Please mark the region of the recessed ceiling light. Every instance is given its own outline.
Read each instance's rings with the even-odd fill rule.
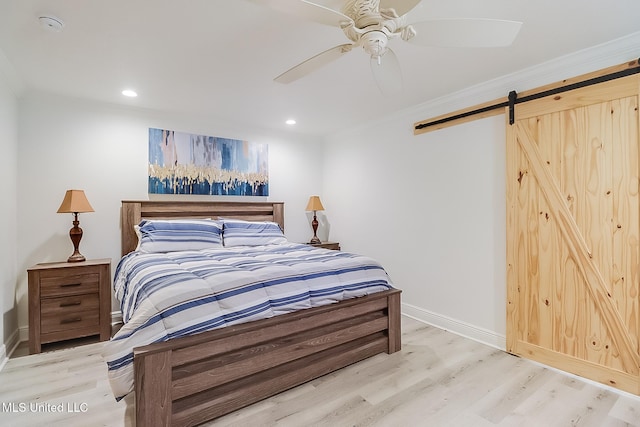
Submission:
[[[292,119],[287,119],[285,123],[288,125],[292,125],[296,124],[296,120]]]
[[[135,91],[128,89],[126,89],[122,91],[122,93],[123,95],[129,97],[137,97],[138,95]]]

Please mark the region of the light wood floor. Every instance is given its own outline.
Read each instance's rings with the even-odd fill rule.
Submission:
[[[640,426],[640,398],[564,374],[408,318],[403,318],[403,351],[392,355],[379,355],[263,401],[207,424],[211,426],[454,426],[458,427],[517,426]],[[30,356],[19,356],[24,350],[18,351],[0,373],[0,426],[133,426],[131,404],[124,401],[116,403],[111,394],[106,378],[106,367],[100,356],[101,342]],[[63,412],[52,412],[61,405]]]

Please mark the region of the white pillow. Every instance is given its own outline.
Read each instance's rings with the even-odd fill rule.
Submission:
[[[138,245],[136,250],[149,253],[160,253],[176,251],[195,250],[207,249],[214,247],[222,247],[222,226],[219,222],[207,219],[179,219],[175,220],[142,220],[135,228],[138,238]]]
[[[288,241],[277,223],[267,221],[259,222],[229,219],[222,220],[223,226],[223,243],[225,247],[240,246],[255,246],[273,244],[280,244],[285,243]]]

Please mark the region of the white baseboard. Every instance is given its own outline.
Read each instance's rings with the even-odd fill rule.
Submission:
[[[29,331],[28,326],[23,326],[18,328],[20,329],[18,330],[19,334],[19,340],[17,341],[21,342],[28,341],[29,339]]]
[[[422,322],[433,326],[459,335],[504,351],[506,350],[506,337],[489,330],[464,322],[417,307],[406,303],[402,303],[402,314]]]
[[[9,358],[20,342],[20,335],[19,330],[16,330],[9,338],[6,343],[2,344],[0,347],[0,372],[4,368]]]
[[[6,350],[6,345],[4,344],[3,343],[0,347],[0,371],[2,370],[8,360],[8,356]]]

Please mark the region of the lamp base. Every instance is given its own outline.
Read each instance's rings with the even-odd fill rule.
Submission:
[[[85,261],[85,257],[79,252],[79,245],[81,240],[83,236],[83,230],[79,226],[79,222],[77,218],[78,213],[74,213],[75,217],[73,222],[73,226],[70,230],[69,234],[72,241],[74,247],[74,251],[72,255],[68,258],[67,262],[78,262]]]
[[[309,243],[312,244],[317,244],[321,243],[320,239],[317,236],[317,231],[319,223],[318,223],[316,215],[316,211],[314,211],[314,213],[312,223],[312,227],[314,234],[312,238]]]
[[[86,258],[81,254],[77,252],[73,254],[67,259],[67,262],[81,262],[86,260]]]

